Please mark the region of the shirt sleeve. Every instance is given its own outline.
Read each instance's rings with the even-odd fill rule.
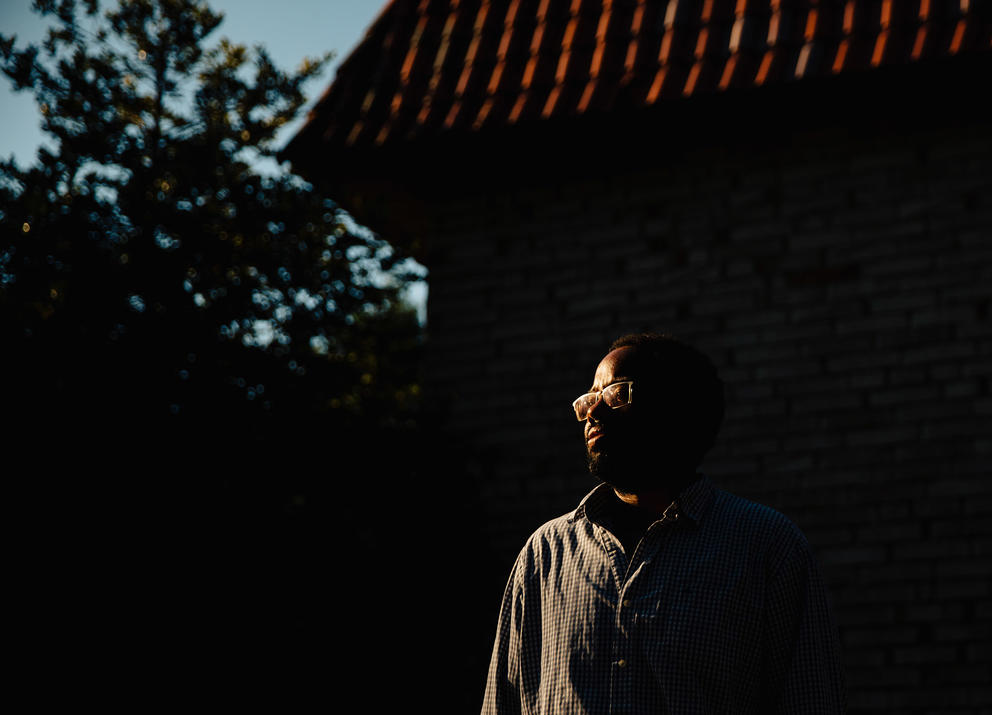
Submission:
[[[522,648],[540,648],[539,644],[532,643],[541,631],[525,634],[525,623],[528,615],[534,613],[533,604],[527,605],[524,573],[527,559],[527,547],[521,553],[511,573],[504,593],[488,675],[482,710],[482,715],[518,715],[522,710],[522,701],[531,690],[524,681],[529,679],[521,667],[525,658]],[[539,605],[536,612],[540,613]]]
[[[774,704],[773,712],[785,715],[833,715],[845,712],[846,698],[837,634],[822,577],[806,542],[803,538],[772,578],[769,590],[768,611],[768,627],[769,647],[768,666],[769,701]]]

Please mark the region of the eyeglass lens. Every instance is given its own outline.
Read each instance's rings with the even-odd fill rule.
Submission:
[[[611,385],[598,392],[587,393],[576,400],[573,405],[578,420],[583,421],[587,418],[589,412],[596,404],[601,397],[606,406],[612,409],[629,403],[630,395],[630,383],[624,382]]]

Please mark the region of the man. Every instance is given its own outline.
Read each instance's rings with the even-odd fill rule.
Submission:
[[[724,415],[723,386],[709,360],[695,349],[668,336],[641,334],[619,338],[598,366],[592,387],[572,405],[583,427],[590,472],[602,483],[586,496],[575,511],[545,524],[532,535],[517,559],[506,588],[483,704],[483,714],[718,713],[840,713],[845,706],[837,644],[825,592],[807,542],[798,529],[780,513],[715,488],[696,468],[713,443]]]

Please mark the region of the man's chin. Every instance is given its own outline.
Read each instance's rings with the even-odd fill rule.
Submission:
[[[590,475],[595,479],[623,492],[630,493],[636,493],[657,485],[653,483],[657,478],[657,473],[637,461],[619,460],[603,452],[587,450],[587,464]]]

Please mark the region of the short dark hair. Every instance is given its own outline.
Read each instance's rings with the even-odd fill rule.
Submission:
[[[610,351],[629,346],[637,350],[637,360],[658,377],[672,393],[684,414],[689,442],[686,446],[692,450],[691,458],[698,464],[713,445],[723,421],[725,410],[724,386],[711,360],[701,351],[670,334],[642,332],[623,335],[612,342]]]

